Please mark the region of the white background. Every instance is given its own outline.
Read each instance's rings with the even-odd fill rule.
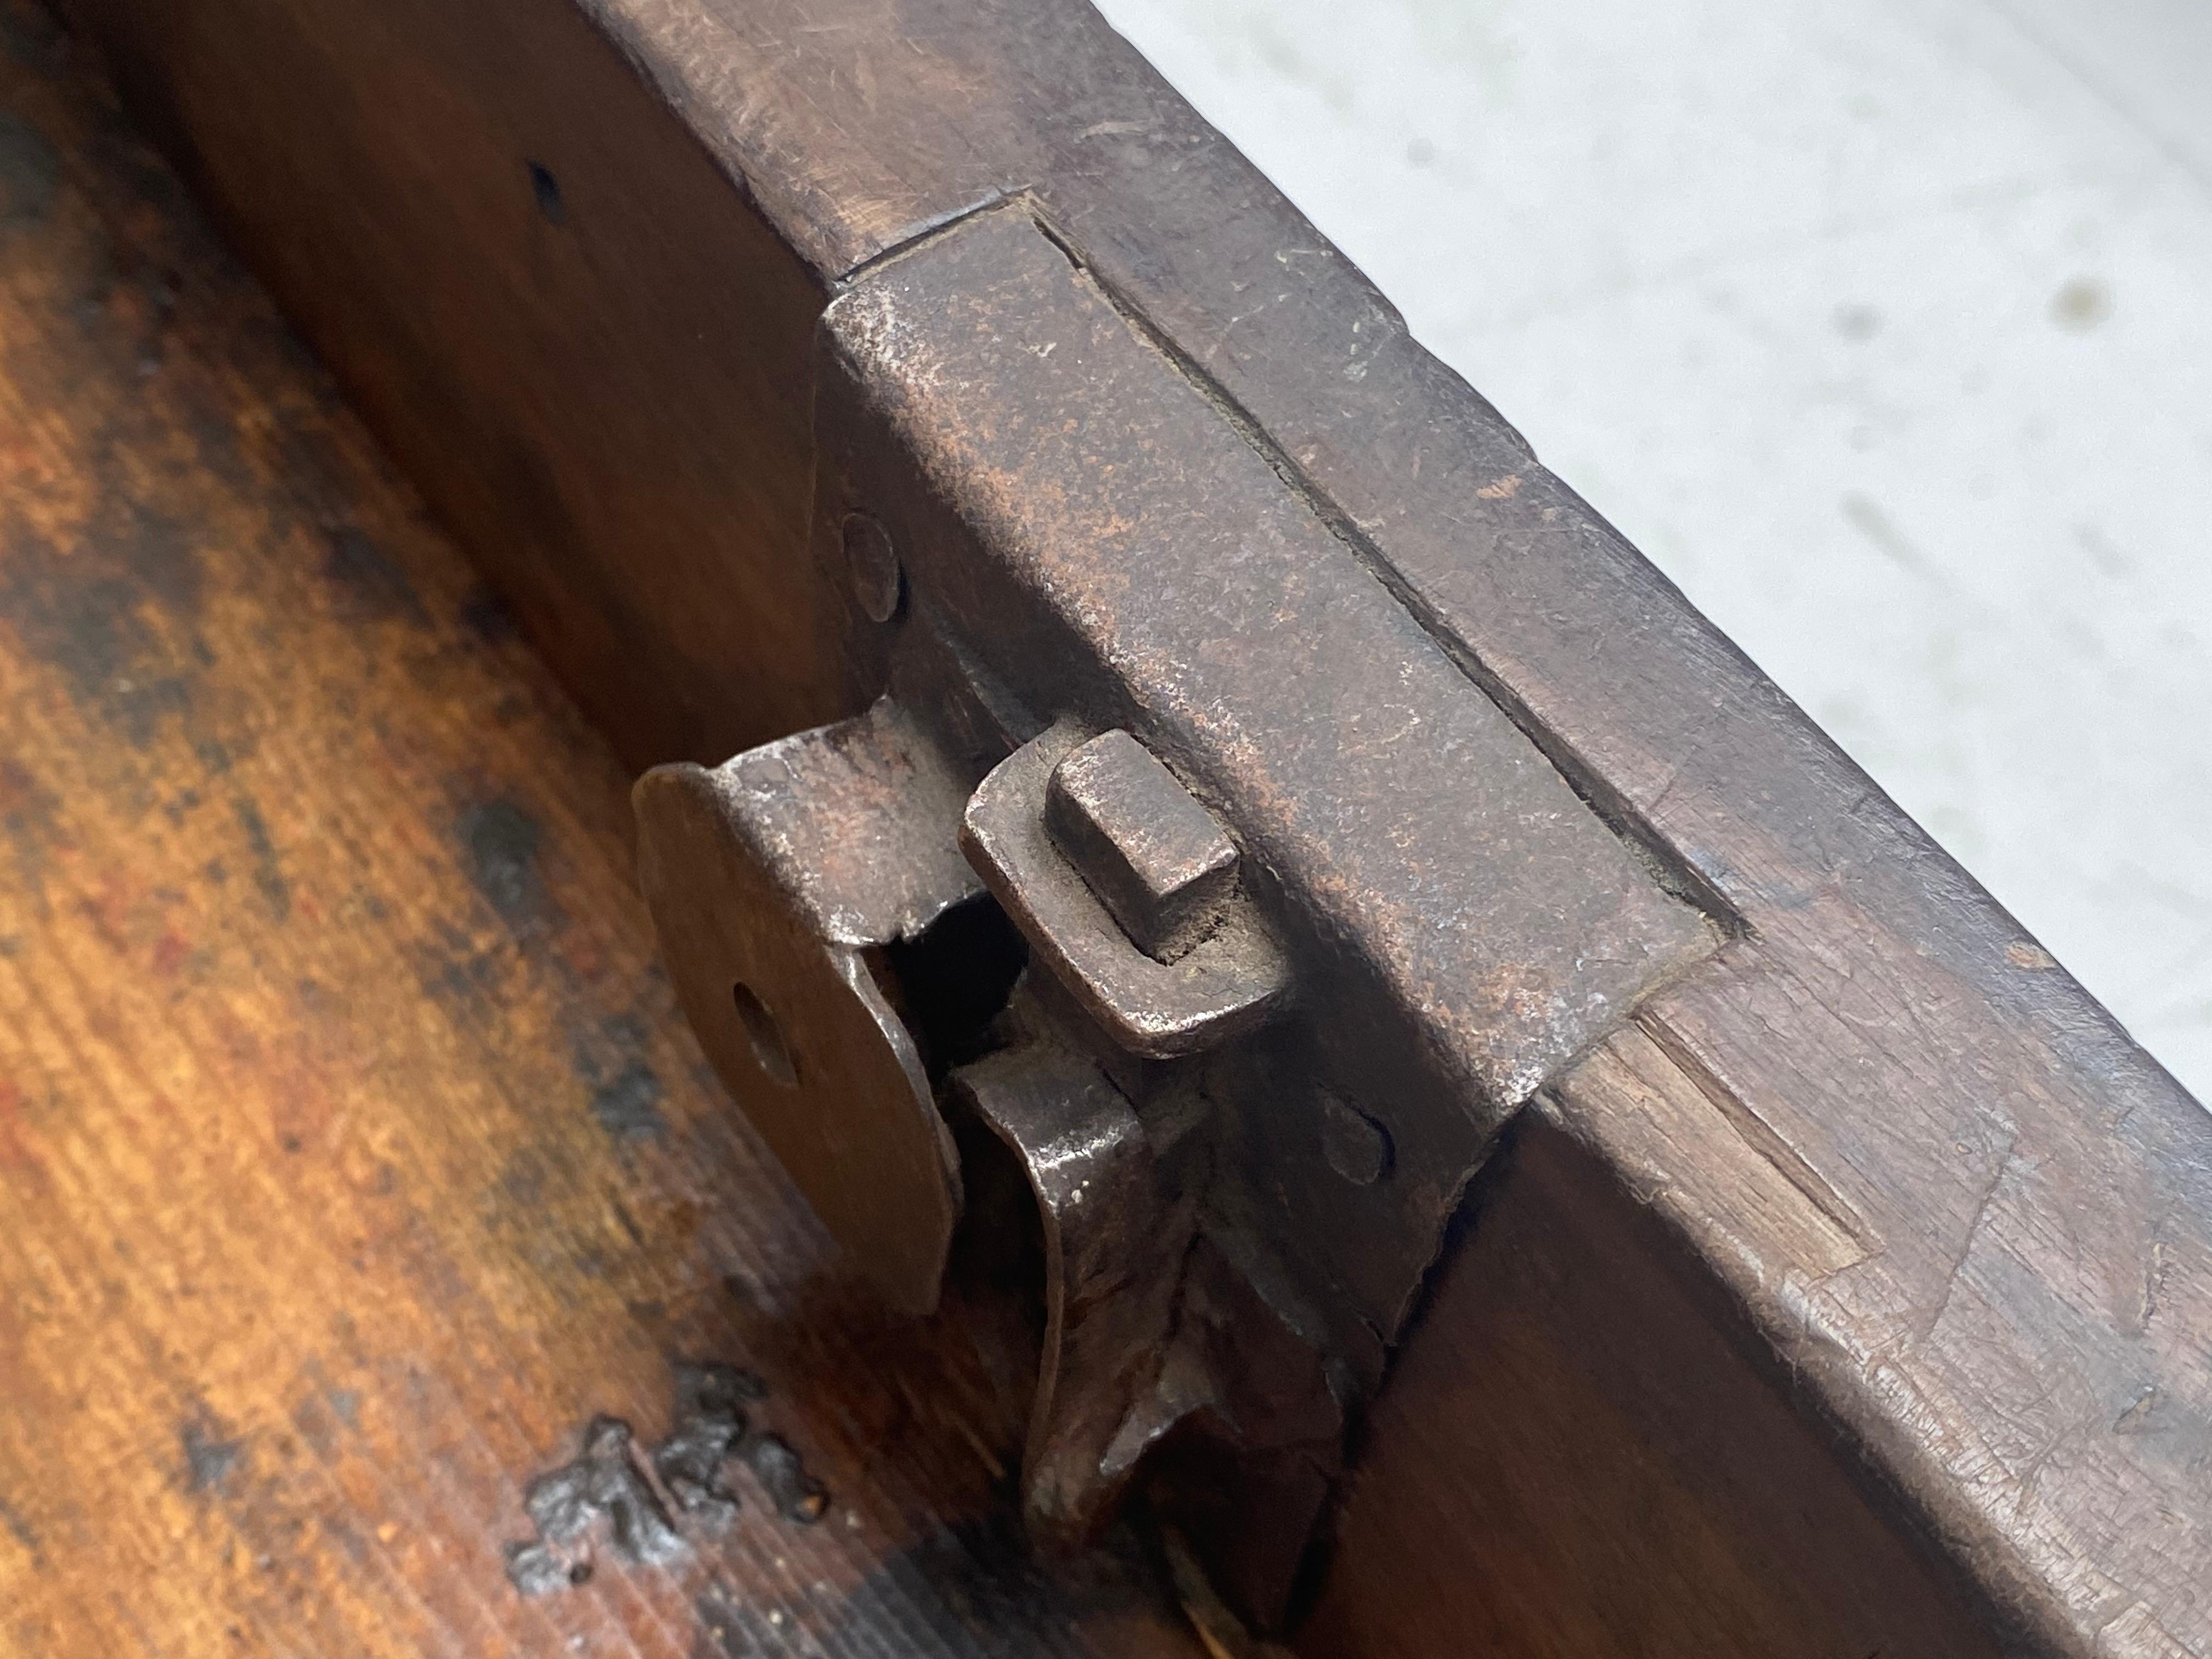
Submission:
[[[2212,1097],[2212,0],[1102,0],[1109,19],[1378,282],[1424,343],[1460,370],[2014,912],[2201,1099]]]

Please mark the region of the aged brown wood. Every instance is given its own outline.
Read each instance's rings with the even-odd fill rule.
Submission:
[[[349,393],[628,757],[706,759],[844,713],[823,605],[805,575],[806,354],[817,285],[573,8],[505,1],[362,5],[255,0],[243,7],[82,8],[104,34],[139,46],[113,58],[125,95],[220,213],[301,327],[340,368]]]
[[[1741,924],[1729,951],[1645,1010],[1642,1029],[1563,1080],[1545,1113],[1612,1176],[1582,1189],[1688,1249],[1731,1352],[1828,1439],[1849,1479],[1829,1492],[1842,1534],[1864,1512],[1958,1570],[1979,1619],[2029,1651],[2212,1655],[2212,1121],[1644,562],[1540,466],[1482,401],[1413,344],[1374,291],[1081,5],[1053,0],[590,0],[610,49],[560,0],[443,9],[84,0],[82,7],[292,306],[489,567],[501,571],[572,683],[640,762],[773,730],[757,634],[731,630],[727,652],[673,648],[751,592],[811,610],[772,514],[746,514],[752,468],[802,464],[766,429],[802,399],[793,330],[850,273],[1000,196],[1030,193],[1085,264],[1247,427],[1261,450],[1600,809]],[[1447,1275],[1356,1482],[1319,1629],[1438,1630],[1420,1589],[1490,1570],[1449,1526],[1394,1530],[1374,1516],[1471,1466],[1393,1453],[1392,1425],[1431,1422],[1464,1318],[1540,1332],[1553,1307],[1502,1308]],[[756,526],[721,544],[731,562],[665,580],[626,470],[655,441],[696,456],[661,386],[617,372],[688,349],[702,293],[745,295],[760,356],[718,362],[726,384],[752,388],[763,431],[706,420],[732,465],[685,472],[690,521]],[[550,214],[529,198],[529,161],[567,143],[640,193],[696,180],[697,222],[558,198],[578,270],[630,275],[574,289],[560,323],[607,342],[595,356],[482,354],[540,302],[526,281]],[[1617,1642],[1662,1622],[1681,1575],[1665,1564],[1607,1583]],[[1500,1417],[1468,1420],[1466,1449],[1528,1489],[1549,1452]],[[1783,1607],[1744,1571],[1712,1579],[1715,1624],[1751,1644]],[[1627,1488],[1592,1486],[1577,1526],[1631,1534],[1650,1522]],[[665,647],[634,662],[579,646],[634,592],[629,639]],[[851,706],[809,630],[791,669],[815,701]],[[566,491],[605,507],[592,535],[545,531]],[[1659,1456],[1657,1418],[1620,1410],[1620,1443]],[[1887,1593],[1877,1557],[1857,1551],[1864,1599]],[[535,82],[603,94],[538,102]]]
[[[1888,1505],[1846,1468],[1835,1440],[1792,1410],[1771,1358],[1738,1340],[1704,1266],[1638,1206],[1622,1203],[1611,1172],[1547,1121],[1529,1121],[1481,1178],[1470,1210],[1471,1235],[1443,1270],[1430,1316],[1378,1406],[1356,1495],[1340,1518],[1340,1559],[1361,1569],[1332,1574],[1304,1638],[1309,1651],[1345,1656],[1471,1653],[1818,1659],[1974,1659],[2002,1651],[1972,1595],[1919,1540],[1899,1537]],[[1750,1157],[1705,1102],[1651,1099],[1654,1116],[1680,1115],[1689,1179],[1741,1192],[1832,1267],[1857,1255],[1850,1239]],[[1638,1044],[1657,1085],[1630,1085],[1658,1094],[1667,1067]]]
[[[0,1651],[13,1656],[1030,1653],[1194,1653],[1144,1559],[1109,1552],[1047,1577],[1015,1548],[1009,1494],[1025,1401],[997,1400],[954,1319],[923,1328],[885,1316],[714,1085],[660,975],[629,877],[628,772],[582,721],[313,366],[40,13],[6,0],[0,27]],[[817,1525],[780,1516],[774,1449],[726,1475],[742,1507],[719,1535],[678,1514],[689,1543],[661,1565],[624,1564],[602,1533],[590,1582],[525,1599],[507,1579],[503,1547],[531,1537],[525,1483],[573,1457],[587,1418],[613,1413],[649,1446],[670,1428],[678,1361],[750,1365],[769,1385],[752,1419],[783,1437],[830,1496]]]

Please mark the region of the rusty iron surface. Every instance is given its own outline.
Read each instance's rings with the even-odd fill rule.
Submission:
[[[852,287],[824,317],[825,376],[818,401],[817,525],[862,508],[886,525],[904,561],[909,608],[888,678],[904,699],[951,731],[948,749],[1016,745],[1062,718],[1135,734],[1238,842],[1244,892],[1293,966],[1295,1018],[1274,1025],[1291,1063],[1224,1054],[1222,1070],[1304,1075],[1287,1099],[1222,1109],[1226,1179],[1364,1371],[1400,1324],[1455,1199],[1497,1124],[1564,1063],[1623,1018],[1638,998],[1714,948],[1715,921],[1674,894],[1444,653],[1200,388],[1183,378],[1021,206],[973,216]],[[1385,1127],[1395,1152],[1393,1180],[1356,1186],[1313,1155],[1321,1087]]]
[[[1013,1152],[1042,1218],[1046,1326],[1034,1388],[1025,1494],[1032,1528],[1063,1540],[1093,1531],[1157,1444],[1164,1492],[1192,1467],[1216,1473],[1165,1498],[1249,1617],[1279,1620],[1334,1473],[1344,1413],[1373,1388],[1464,1187],[1507,1116],[1656,988],[1713,951],[1724,924],[1682,896],[1688,884],[1618,835],[1427,634],[1225,413],[1120,311],[1025,204],[973,216],[847,289],[823,319],[814,554],[823,580],[846,591],[854,673],[889,693],[866,720],[745,753],[714,771],[663,768],[639,791],[647,885],[687,1006],[706,1021],[709,1053],[830,1224],[905,1306],[927,1306],[951,1243],[962,1171],[924,1157],[939,1103],[978,1118]],[[898,1016],[972,964],[929,945],[934,921],[969,894],[943,854],[952,836],[1028,951],[1007,1012],[966,1031],[967,1064],[929,1073]],[[770,1078],[729,998],[733,979],[797,1013],[796,1079]],[[838,770],[811,758],[828,743],[871,759]],[[872,951],[884,996],[870,1002],[857,969]]]
[[[1161,763],[1126,732],[1103,732],[1066,756],[1054,769],[1048,784],[1044,820],[1048,835],[1136,945],[1158,961],[1172,963],[1213,932],[1235,888],[1237,856],[1235,844]]]
[[[1051,782],[1067,763],[1088,746],[1075,729],[1057,726],[1010,756],[979,785],[963,817],[962,844],[988,889],[1030,940],[1033,952],[1119,1045],[1134,1054],[1161,1060],[1200,1052],[1258,1027],[1277,1009],[1289,985],[1290,965],[1247,904],[1226,905],[1213,931],[1170,963],[1157,959],[1124,932],[1079,868],[1059,850],[1048,831]]]
[[[1033,1192],[1042,1222],[1046,1320],[1023,1471],[1026,1511],[1047,1542],[1081,1542],[1094,1535],[1152,1441],[1175,1418],[1154,1407],[1153,1385],[1175,1322],[1176,1292],[1194,1224],[1192,1194],[1172,1194],[1159,1178],[1146,1127],[1124,1095],[1091,1063],[1048,1042],[1003,1049],[960,1072],[960,1097],[1015,1155]]]
[[[688,763],[655,769],[637,785],[641,884],[686,1013],[720,1075],[827,1224],[897,1309],[933,1309],[959,1201],[959,1169],[915,1041],[875,977],[870,951],[918,932],[977,889],[951,836],[962,795],[936,756],[896,708],[886,703],[854,720],[752,750],[712,772]],[[912,810],[935,798],[939,814]]]

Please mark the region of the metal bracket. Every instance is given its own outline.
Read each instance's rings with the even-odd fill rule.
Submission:
[[[895,1307],[918,1313],[933,1310],[960,1203],[959,1168],[916,1042],[880,980],[878,953],[980,891],[951,836],[965,794],[918,726],[887,702],[856,720],[750,750],[712,771],[688,763],[654,769],[636,787],[641,883],[685,1013],[720,1075],[821,1216]]]
[[[1261,1624],[1281,1612],[1313,1514],[1328,1492],[1344,1412],[1376,1383],[1464,1184],[1510,1114],[1719,937],[1679,884],[1606,823],[1248,440],[1248,428],[1018,203],[975,215],[855,282],[824,314],[817,380],[816,557],[850,601],[844,625],[856,698],[890,693],[868,715],[729,762],[648,775],[638,793],[647,890],[686,1003],[720,1070],[830,1225],[902,1307],[929,1305],[961,1197],[942,1116],[980,1124],[1015,1154],[1044,1224],[1048,1316],[1024,1480],[1032,1522],[1057,1538],[1094,1526],[1156,1444],[1155,1484],[1200,1468],[1214,1566]],[[976,898],[977,878],[1029,952],[1020,987],[953,1032],[927,1029],[959,959],[913,947]],[[732,983],[750,985],[791,1045],[793,1081],[763,1062]]]

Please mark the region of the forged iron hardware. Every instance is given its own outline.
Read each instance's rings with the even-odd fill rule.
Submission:
[[[1161,763],[1126,732],[1115,730],[1084,743],[1054,766],[1048,784],[1044,820],[1049,835],[1133,941],[1155,960],[1172,963],[1212,932],[1234,889],[1238,854],[1221,827]]]
[[[1249,907],[1228,902],[1220,878],[1234,870],[1234,848],[1158,763],[1122,732],[1084,743],[1074,731],[1056,727],[1028,744],[990,774],[966,806],[960,840],[969,860],[1052,973],[1116,1043],[1133,1054],[1166,1060],[1211,1046],[1261,1023],[1287,987],[1288,966]],[[1062,839],[1051,834],[1053,796],[1072,766],[1079,790],[1107,827]],[[1212,930],[1168,961],[1147,952],[1146,941],[1188,936],[1211,910]],[[1164,832],[1147,844],[1139,842],[1139,816],[1166,805]],[[1178,852],[1195,873],[1176,888],[1172,873],[1149,898],[1143,886],[1174,868]],[[1198,816],[1228,853],[1225,860],[1197,834],[1176,804]],[[1061,851],[1069,838],[1084,850],[1080,869]],[[1133,749],[1158,776],[1126,757]],[[1124,910],[1137,918],[1134,929],[1115,919]],[[1082,821],[1073,805],[1059,816]],[[1115,786],[1137,785],[1115,799]]]
[[[1322,1152],[1330,1168],[1349,1182],[1361,1187],[1371,1184],[1389,1172],[1392,1149],[1387,1130],[1376,1121],[1337,1097],[1325,1094],[1321,1100]]]
[[[890,622],[898,610],[902,591],[902,574],[889,534],[879,521],[864,514],[848,514],[840,530],[854,599],[868,618],[878,624]]]
[[[958,1166],[914,1037],[878,982],[870,953],[921,929],[978,889],[949,833],[963,795],[929,744],[895,706],[884,702],[859,719],[749,750],[712,771],[688,763],[654,769],[636,786],[641,882],[685,1012],[720,1075],[823,1218],[896,1308],[920,1313],[934,1308],[959,1200]]]
[[[1018,204],[978,214],[849,288],[824,314],[817,375],[813,556],[844,600],[856,717],[702,768],[659,768],[637,789],[643,884],[684,1003],[720,1073],[832,1231],[898,1308],[934,1306],[956,1233],[1039,1237],[1044,1309],[1023,1473],[1026,1516],[1041,1538],[1079,1541],[1141,1480],[1249,1619],[1276,1625],[1339,1466],[1345,1415],[1372,1390],[1462,1188],[1509,1114],[1719,938],[1709,918],[1665,887],[1234,427]],[[1036,1218],[1027,1228],[996,1207],[1010,1191]]]
[[[1180,1346],[1169,1342],[1189,1296],[1209,1105],[1189,1068],[1161,1063],[1252,1030],[1286,987],[1287,964],[1249,908],[1216,885],[1184,915],[1212,915],[1212,930],[1172,964],[1156,961],[1124,933],[1046,833],[1048,790],[1071,757],[1105,753],[1109,765],[1073,780],[1117,830],[1115,806],[1160,810],[1163,782],[1188,806],[1181,842],[1200,848],[1200,876],[1235,865],[1206,843],[1221,830],[1125,732],[1085,742],[1073,727],[1050,727],[992,770],[963,805],[946,765],[915,719],[886,699],[863,717],[751,750],[711,770],[686,763],[654,769],[636,787],[642,884],[684,1005],[719,1072],[830,1228],[895,1306],[921,1313],[934,1306],[963,1189],[945,1121],[934,1109],[915,1005],[931,988],[902,981],[884,955],[977,896],[960,848],[1045,965],[995,1022],[999,1048],[945,1074],[937,1095],[1003,1144],[1022,1174],[1041,1222],[1045,1309],[1024,1466],[1024,1509],[1041,1539],[1076,1545],[1095,1533],[1155,1442],[1197,1412],[1215,1415],[1215,1437],[1263,1451],[1282,1438],[1276,1405],[1236,1420],[1242,1333],[1221,1328],[1272,1318],[1246,1291],[1240,1321],[1189,1319]],[[1297,1433],[1316,1410],[1334,1431],[1338,1412],[1313,1348],[1285,1330]],[[1216,1280],[1236,1271],[1210,1257]]]
[[[1181,1261],[1195,1227],[1192,1203],[1169,1198],[1143,1125],[1127,1099],[1093,1064],[1051,1043],[1036,1043],[991,1056],[957,1074],[959,1096],[1016,1158],[1036,1199],[1042,1230],[1047,1322],[1023,1465],[1024,1501],[1031,1522],[1057,1539],[1079,1539],[1094,1529],[1156,1437],[1183,1413],[1176,1402],[1156,1390],[1160,1354],[1170,1334]]]

